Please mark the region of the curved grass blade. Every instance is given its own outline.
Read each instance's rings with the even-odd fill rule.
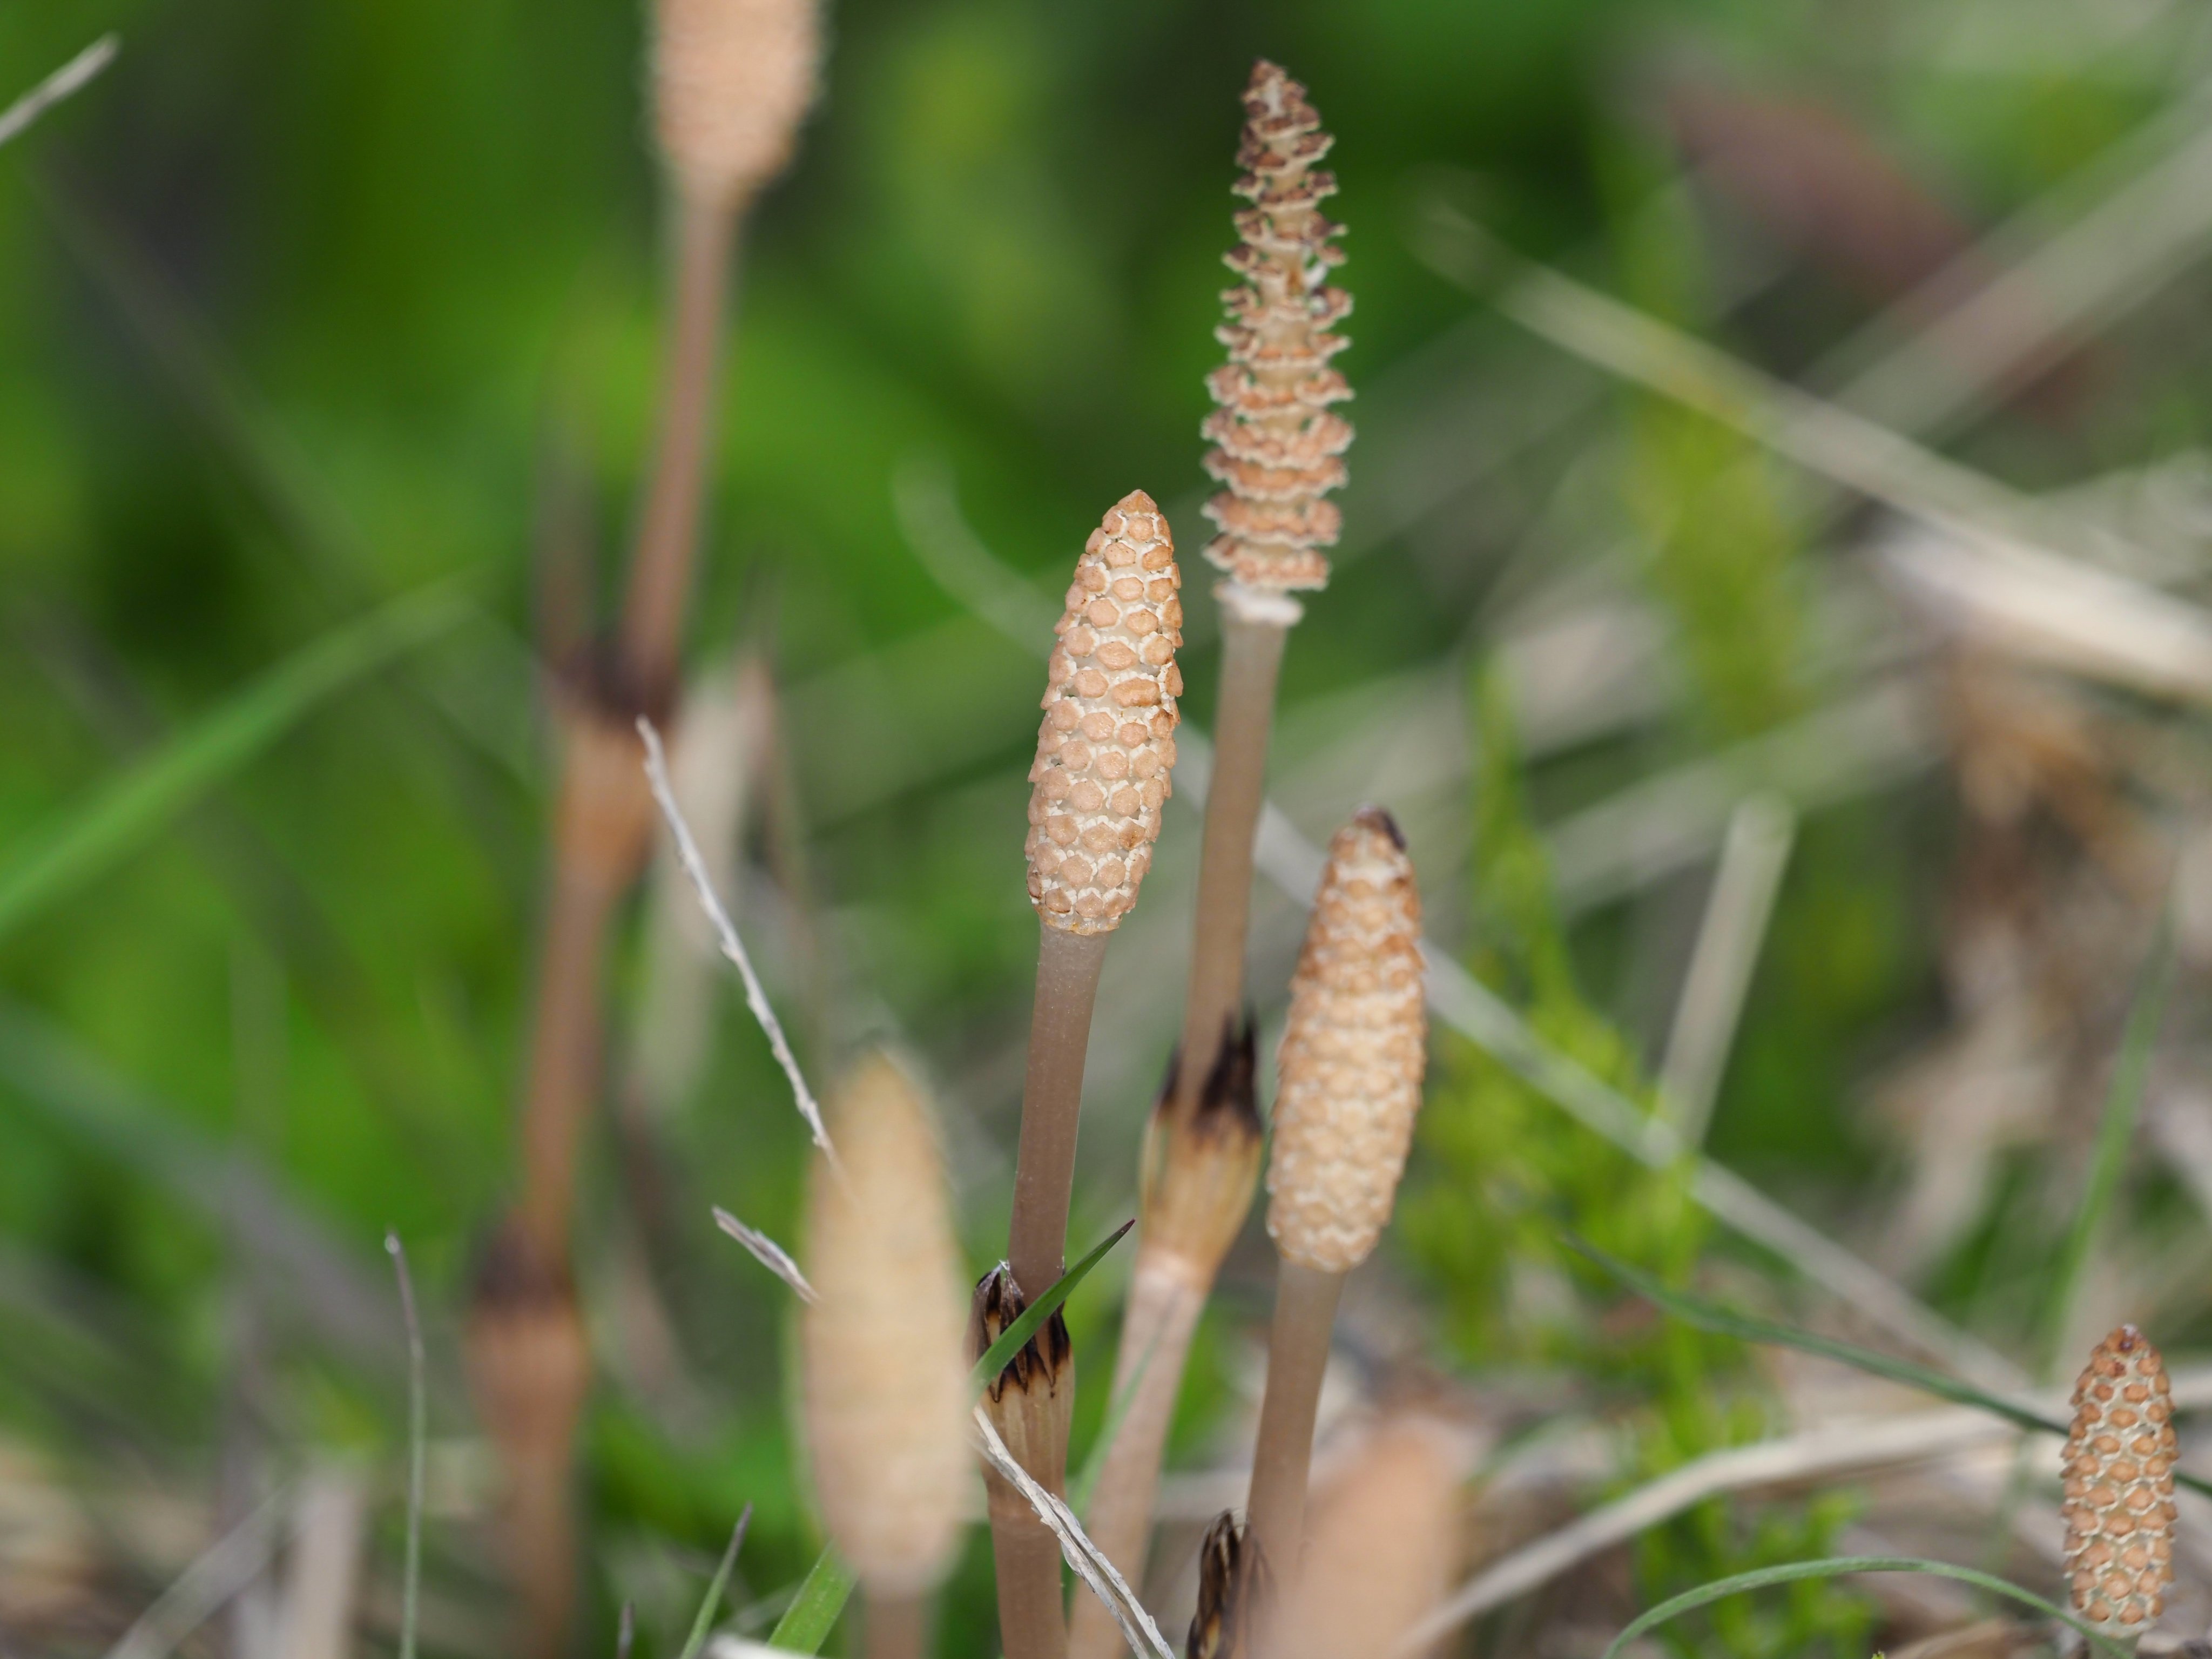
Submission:
[[[462,585],[447,580],[410,593],[324,635],[262,674],[170,742],[114,774],[83,800],[12,848],[0,867],[0,937],[91,880],[149,840],[191,802],[281,737],[323,700],[382,664],[460,621],[471,607]]]
[[[1116,1243],[1135,1225],[1133,1217],[1101,1242],[1033,1303],[995,1340],[976,1363],[971,1376],[972,1387],[979,1392],[990,1382]]]
[[[1583,1240],[1566,1234],[1564,1243],[1665,1312],[1698,1328],[1750,1341],[1787,1346],[1828,1358],[1957,1403],[1978,1407],[2027,1430],[2063,1437],[2070,1431],[2069,1421],[2021,1399],[1998,1395],[1917,1363],[1729,1309],[1672,1288]],[[2212,1482],[2176,1470],[2176,1482],[2212,1496]]]
[[[2045,1310],[2045,1368],[2047,1375],[2058,1368],[2081,1276],[2098,1232],[2117,1191],[2138,1120],[2151,1054],[2166,1007],[2174,959],[2173,933],[2170,914],[2161,915],[2125,1024],[2099,1127],[2083,1195],[2051,1280]]]
[[[396,1231],[387,1231],[385,1246],[394,1265],[408,1346],[409,1455],[400,1659],[416,1659],[419,1606],[421,1551],[426,1469],[427,1414],[424,1352],[410,1273],[404,1249]]]
[[[836,1557],[833,1548],[825,1547],[801,1583],[790,1605],[769,1636],[769,1646],[781,1650],[809,1655],[818,1654],[843,1610],[856,1583],[849,1569]]]
[[[1566,1244],[1662,1311],[1700,1328],[1749,1341],[1786,1346],[1821,1356],[1954,1401],[1985,1409],[2026,1429],[2065,1435],[2069,1424],[2021,1400],[1997,1395],[1920,1364],[1741,1312],[1674,1289],[1582,1239],[1567,1235]]]
[[[752,1505],[747,1503],[738,1519],[727,1547],[697,1613],[679,1659],[696,1659],[707,1639],[725,1594],[752,1515]]]
[[[1085,1513],[1119,1431],[1152,1364],[1164,1332],[1156,1331],[1126,1385],[1114,1396],[1082,1468],[1068,1483],[1066,1500],[1078,1514]]]
[[[2129,1659],[2130,1650],[2057,1606],[2006,1581],[1973,1569],[1916,1558],[1870,1556],[1827,1559],[1790,1564],[1744,1572],[1693,1589],[1647,1610],[1623,1630],[1607,1650],[1602,1659],[1615,1659],[1635,1638],[1679,1614],[1740,1593],[1778,1584],[1856,1573],[1912,1572],[1953,1579],[2022,1604],[2072,1627],[2111,1659]]]

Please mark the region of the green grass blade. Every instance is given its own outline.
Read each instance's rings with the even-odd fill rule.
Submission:
[[[2083,1271],[2100,1227],[2116,1194],[2137,1123],[2153,1047],[2164,1014],[2174,960],[2174,941],[2170,916],[2162,915],[2145,963],[2117,1055],[2082,1197],[2051,1282],[2045,1311],[2045,1370],[2047,1379],[2066,1358],[2061,1352]]]
[[[1735,1310],[1674,1289],[1583,1241],[1567,1235],[1565,1243],[1664,1311],[1700,1328],[1750,1341],[1786,1346],[1828,1358],[1953,1401],[1979,1408],[2023,1428],[2063,1437],[2070,1431],[2068,1421],[2023,1401],[1996,1394],[1919,1364]],[[2177,1470],[2176,1483],[2212,1496],[2212,1482]]]
[[[679,1659],[696,1659],[704,1646],[725,1595],[751,1517],[753,1507],[749,1503],[743,1510],[734,1527],[730,1540],[697,1613]]]
[[[830,1547],[825,1547],[800,1585],[793,1601],[769,1636],[769,1646],[800,1654],[818,1654],[842,1613],[854,1587],[854,1577]]]
[[[2066,1434],[2069,1425],[2019,1400],[1997,1395],[1922,1364],[1738,1311],[1674,1289],[1583,1240],[1568,1236],[1568,1245],[1661,1310],[1697,1328],[1750,1341],[1786,1346],[1827,1358],[1961,1404],[1975,1406],[2027,1429]]]
[[[1677,1615],[1734,1595],[1778,1584],[1857,1573],[1911,1572],[1953,1579],[2024,1605],[2071,1626],[2102,1652],[2117,1659],[2129,1659],[2130,1650],[2055,1605],[2017,1586],[1974,1569],[1916,1558],[1872,1556],[1828,1559],[1788,1564],[1737,1574],[1689,1590],[1647,1610],[1623,1630],[1607,1650],[1603,1659],[1614,1659],[1637,1638]]]
[[[1082,1468],[1069,1483],[1066,1496],[1070,1507],[1081,1515],[1086,1509],[1122,1423],[1153,1361],[1165,1330],[1156,1331],[1127,1382],[1110,1401],[1108,1411]]]
[[[27,838],[0,860],[0,937],[92,880],[149,839],[192,801],[282,736],[321,701],[377,666],[459,622],[471,607],[461,585],[447,580],[409,594],[325,635],[264,673],[159,749],[120,769],[84,800]]]
[[[977,1361],[971,1376],[972,1386],[979,1394],[1004,1368],[1105,1255],[1135,1225],[1133,1218],[1105,1238],[1024,1311]]]
[[[416,1659],[419,1605],[421,1548],[426,1476],[427,1430],[427,1397],[424,1351],[406,1253],[396,1231],[387,1231],[385,1246],[394,1264],[408,1346],[409,1448],[406,1523],[399,1659]]]

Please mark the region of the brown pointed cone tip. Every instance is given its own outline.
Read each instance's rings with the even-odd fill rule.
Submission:
[[[1188,1264],[1194,1283],[1206,1285],[1243,1224],[1257,1186],[1264,1135],[1256,1098],[1256,1035],[1250,1018],[1224,1030],[1223,1041],[1194,1105],[1178,1109],[1180,1055],[1171,1066],[1146,1127],[1140,1162],[1140,1227],[1146,1255],[1170,1255]]]
[[[1255,1620],[1261,1603],[1271,1595],[1273,1583],[1259,1550],[1232,1511],[1224,1511],[1208,1528],[1201,1540],[1198,1603],[1186,1643],[1186,1659],[1253,1659]]]
[[[1372,807],[1363,810],[1333,838],[1292,984],[1291,1006],[1279,1054],[1267,1225],[1283,1258],[1322,1273],[1345,1273],[1369,1255],[1390,1215],[1419,1108],[1426,1062],[1419,898],[1402,836],[1389,814]]]
[[[655,9],[653,66],[657,133],[662,154],[685,192],[711,202],[739,202],[780,172],[790,158],[799,125],[817,90],[820,47],[817,0],[658,0]]]
[[[1148,494],[1133,490],[1107,513],[1077,564],[1050,660],[1032,781],[1026,847],[1029,894],[1044,924],[1079,933],[1100,933],[1115,927],[1133,903],[1149,864],[1170,786],[1182,683],[1175,654],[1182,643],[1181,580],[1169,526]]]
[[[1201,429],[1212,446],[1205,467],[1224,488],[1204,508],[1220,532],[1205,550],[1207,559],[1246,587],[1281,592],[1322,587],[1329,574],[1323,551],[1339,539],[1341,514],[1325,496],[1346,481],[1345,455],[1353,428],[1330,407],[1352,395],[1330,360],[1349,343],[1331,328],[1352,309],[1350,296],[1324,280],[1343,255],[1334,240],[1343,228],[1322,216],[1316,205],[1337,189],[1333,175],[1315,167],[1332,145],[1301,85],[1262,59],[1243,97],[1248,118],[1237,161],[1244,172],[1235,190],[1254,204],[1235,217],[1240,242],[1224,258],[1243,283],[1223,295],[1227,318],[1217,331],[1230,360],[1207,379],[1217,409]]]
[[[1075,1386],[1075,1368],[1071,1340],[1060,1310],[1056,1310],[985,1389],[983,1407],[1015,1460],[1057,1493],[1063,1485]],[[1003,1261],[981,1278],[972,1297],[967,1331],[967,1349],[971,1366],[1026,1309],[1028,1302],[1008,1266]]]
[[[2173,1473],[2177,1453],[2170,1386],[2160,1353],[2133,1325],[2122,1325],[2095,1347],[2072,1395],[2075,1410],[2062,1464],[2065,1540],[2063,1558],[2075,1610],[2085,1620],[2130,1635],[2148,1630],[2163,1611],[2165,1589],[2173,1581],[2172,1547],[2177,1513]]]
[[[817,1494],[827,1531],[860,1581],[876,1595],[916,1595],[934,1586],[950,1564],[963,1523],[969,1455],[961,1265],[935,1132],[917,1087],[900,1067],[879,1054],[857,1066],[831,1097],[826,1116],[840,1162],[817,1156],[811,1182],[805,1270],[818,1299],[802,1319],[805,1420]]]

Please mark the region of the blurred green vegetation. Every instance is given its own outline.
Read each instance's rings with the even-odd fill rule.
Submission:
[[[441,1439],[467,1431],[453,1319],[472,1247],[513,1184],[511,1116],[531,987],[549,768],[532,662],[533,530],[561,454],[577,456],[604,603],[652,446],[661,315],[659,191],[640,104],[641,17],[631,0],[55,0],[0,14],[0,96],[111,27],[118,64],[0,158],[0,866],[258,674],[370,608],[458,572],[485,599],[481,616],[346,690],[179,816],[167,832],[0,939],[0,1421],[87,1480],[115,1462],[204,1489],[241,1379],[282,1458],[316,1443],[364,1447],[390,1467],[401,1421],[395,1354],[334,1344],[246,1214],[302,1217],[350,1283],[381,1295],[377,1240],[395,1226],[414,1251],[441,1352]],[[2025,67],[1994,70],[1944,44],[1996,27],[2001,8],[1565,0],[1545,6],[854,0],[833,13],[823,99],[747,237],[693,657],[719,662],[741,642],[772,664],[786,720],[782,854],[753,837],[771,984],[819,1082],[868,1037],[916,1048],[957,1101],[956,1152],[1004,1142],[1034,937],[1018,868],[1033,662],[968,615],[915,559],[896,517],[891,479],[902,463],[937,457],[987,545],[1050,592],[1101,509],[1133,484],[1152,489],[1182,531],[1194,610],[1203,487],[1197,435],[1227,243],[1237,94],[1253,57],[1279,58],[1309,83],[1337,137],[1356,298],[1347,559],[1298,632],[1284,678],[1286,731],[1302,711],[1421,670],[1465,681],[1512,602],[1555,566],[1635,547],[1632,586],[1670,619],[1669,664],[1691,695],[1650,724],[1523,758],[1505,696],[1478,675],[1471,781],[1411,818],[1439,933],[1563,1051],[1641,1101],[1654,1041],[1650,929],[1685,892],[1568,912],[1555,902],[1539,829],[1668,760],[1773,727],[1825,689],[1812,665],[1809,564],[1787,481],[1702,417],[1610,390],[1523,451],[1492,416],[1533,385],[1587,390],[1595,378],[1529,344],[1419,263],[1400,232],[1431,169],[1474,173],[1487,222],[1651,311],[1790,366],[1809,361],[1881,308],[1816,262],[1740,308],[1712,295],[1722,234],[1706,216],[1647,210],[1684,163],[1656,137],[1647,94],[1660,67],[1688,58],[1718,79],[1833,106],[1859,122],[1971,228],[2064,179],[2172,97],[2194,37],[2157,22]],[[817,1544],[787,1431],[781,1289],[714,1231],[710,1202],[792,1239],[805,1144],[780,1079],[728,988],[719,989],[712,1063],[692,1099],[654,1121],[665,1203],[641,1227],[604,1126],[594,1136],[580,1261],[597,1340],[624,1349],[612,1263],[642,1235],[693,1388],[680,1409],[636,1397],[618,1368],[596,1395],[587,1440],[593,1650],[626,1596],[641,1601],[642,1653],[667,1653],[733,1517],[755,1504],[738,1606],[787,1589]],[[1655,1323],[1622,1328],[1615,1297],[1569,1268],[1562,1228],[1684,1279],[1728,1246],[1687,1203],[1680,1171],[1652,1172],[1560,1116],[1456,1039],[1441,1042],[1404,1221],[1401,1264],[1436,1311],[1437,1364],[1479,1376],[1539,1366],[1574,1371],[1593,1401],[1627,1403],[1625,1481],[1765,1431],[1745,1357],[1728,1345]],[[1808,818],[1775,916],[1711,1137],[1711,1150],[1820,1218],[1886,1174],[1884,1154],[1848,1109],[1856,1086],[1936,1016],[1936,909],[1948,842],[1948,796],[1918,787]],[[1978,428],[1966,448],[2025,484],[2197,441],[2207,428],[2185,355],[2142,350],[2057,434],[2027,418]],[[1826,1549],[1850,1510],[1709,1505],[1655,1533],[1638,1553],[1644,1590]],[[1869,1614],[1825,1585],[1675,1627],[1667,1639],[1734,1656],[1859,1650]],[[1207,1316],[1176,1454],[1196,1459],[1231,1404],[1258,1304],[1241,1279]],[[1157,1058],[1099,1105],[1079,1215],[1105,1224],[1129,1209],[1135,1126]],[[1934,1276],[1947,1308],[1971,1308],[2004,1269],[2002,1190],[1983,1229]],[[944,1651],[988,1650],[988,1550],[973,1540],[945,1614]],[[1005,1183],[988,1167],[963,1171],[963,1227],[979,1267],[997,1252]],[[1115,1326],[1108,1292],[1069,1310],[1089,1376],[1103,1377]],[[633,927],[612,987],[620,1056],[636,1030],[643,974]],[[433,1524],[434,1579],[479,1589],[490,1560]],[[1393,506],[1423,467],[1449,481],[1413,522]],[[1187,659],[1194,720],[1210,725],[1213,659]],[[1078,1457],[1105,1409],[1084,1395]]]

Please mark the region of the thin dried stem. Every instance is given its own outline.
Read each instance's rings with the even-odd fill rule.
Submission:
[[[1345,1275],[1317,1270],[1285,1259],[1279,1265],[1267,1374],[1255,1451],[1248,1515],[1250,1538],[1274,1573],[1279,1594],[1297,1579],[1308,1480],[1321,1388]]]
[[[690,591],[705,488],[706,459],[712,436],[726,289],[734,253],[738,215],[735,203],[688,192],[678,192],[674,322],[670,342],[658,453],[633,553],[620,638],[620,665],[629,694],[641,708],[661,709],[672,692],[684,607]]]
[[[80,91],[111,64],[118,48],[118,38],[112,33],[99,38],[0,112],[0,144],[5,144],[29,128],[52,106]]]
[[[1008,1260],[1017,1282],[1028,1295],[1048,1289],[1062,1273],[1079,1125],[1082,1082],[1092,1013],[1109,933],[1077,933],[1049,924],[1042,926],[1025,1079]]]

